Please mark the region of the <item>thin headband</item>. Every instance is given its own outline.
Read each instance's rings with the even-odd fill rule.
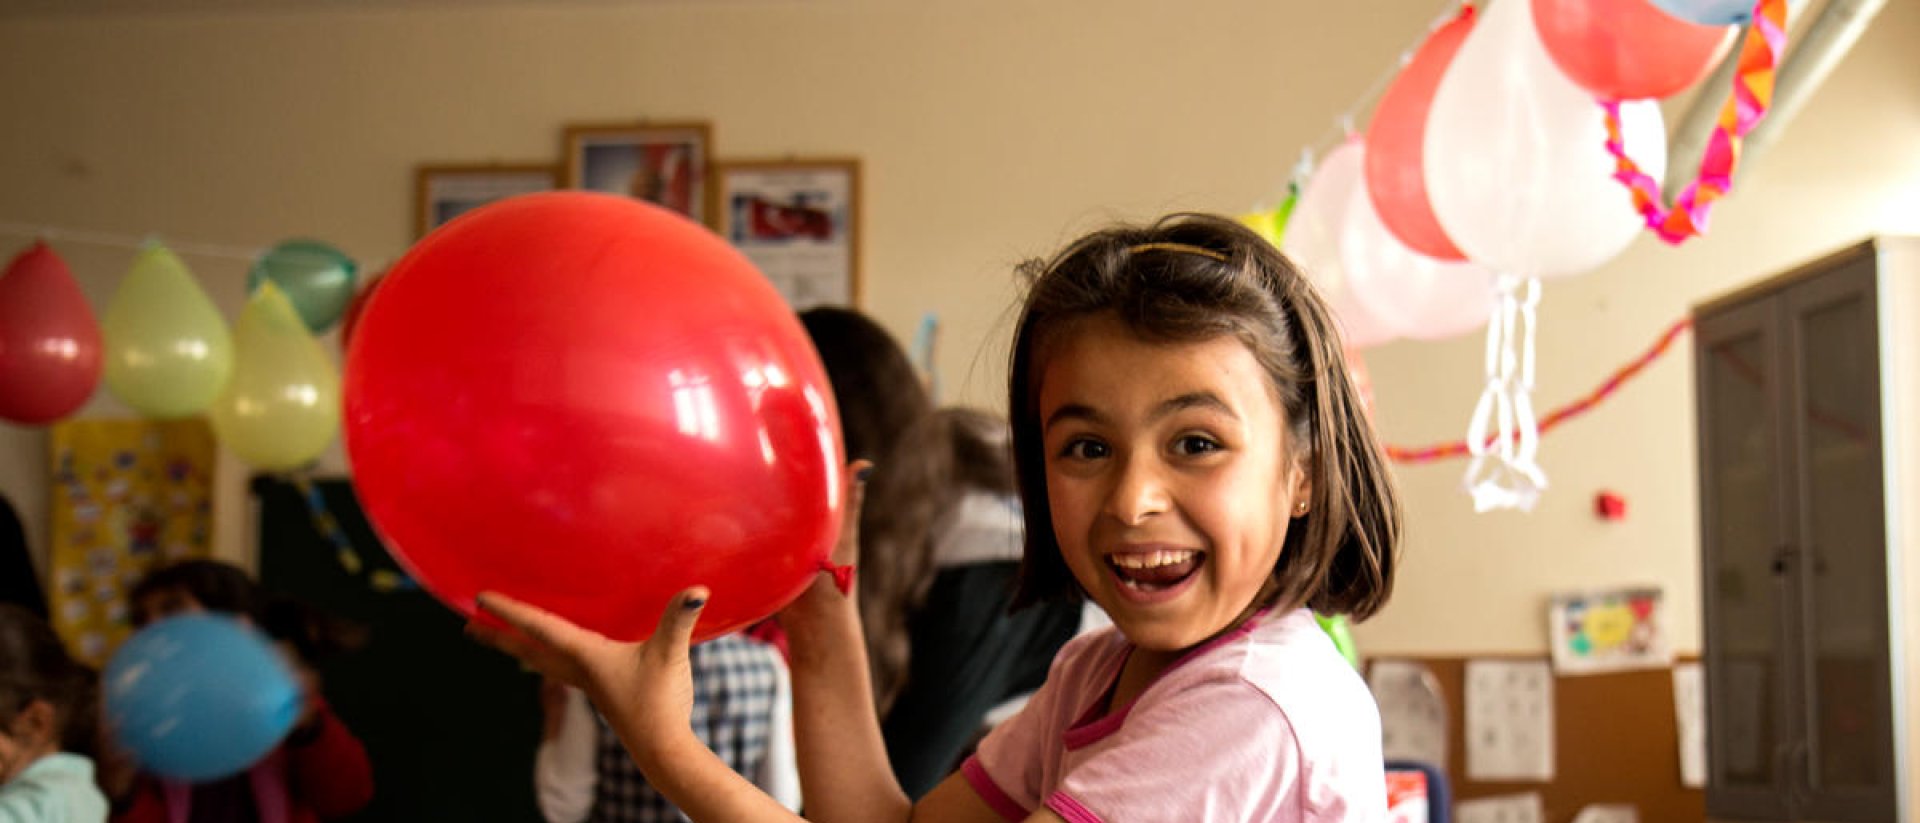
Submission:
[[[1198,255],[1223,263],[1228,262],[1228,257],[1222,253],[1202,247],[1183,243],[1171,242],[1150,242],[1129,247],[1126,251],[1130,254],[1156,250]]]

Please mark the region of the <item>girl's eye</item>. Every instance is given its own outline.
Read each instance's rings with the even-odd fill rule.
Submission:
[[[1105,457],[1110,453],[1105,444],[1086,438],[1076,438],[1067,442],[1060,450],[1059,456],[1064,458],[1078,460],[1091,460]]]
[[[1177,454],[1195,456],[1207,454],[1220,450],[1222,446],[1217,440],[1203,435],[1191,434],[1178,437],[1172,447]]]

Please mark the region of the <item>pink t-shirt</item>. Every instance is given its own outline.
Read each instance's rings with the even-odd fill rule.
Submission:
[[[1387,816],[1379,715],[1366,686],[1305,609],[1283,614],[1264,613],[1185,656],[1162,674],[1130,704],[1105,714],[1103,704],[1132,646],[1113,628],[1076,638],[1057,655],[1046,682],[1022,712],[993,730],[963,767],[964,776],[984,800],[1007,820],[1022,820],[1042,805],[1072,823],[1103,821],[1301,821],[1380,821]]]

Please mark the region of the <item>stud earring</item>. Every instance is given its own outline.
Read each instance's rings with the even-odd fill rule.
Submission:
[[[1299,501],[1294,508],[1297,515],[1303,515],[1307,513],[1309,505],[1307,501]]]

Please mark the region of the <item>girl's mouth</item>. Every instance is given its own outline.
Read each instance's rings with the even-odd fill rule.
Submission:
[[[1189,582],[1205,561],[1205,554],[1195,550],[1171,549],[1158,549],[1148,551],[1113,553],[1107,554],[1104,559],[1123,593],[1150,600],[1161,599],[1155,595],[1169,596]]]

